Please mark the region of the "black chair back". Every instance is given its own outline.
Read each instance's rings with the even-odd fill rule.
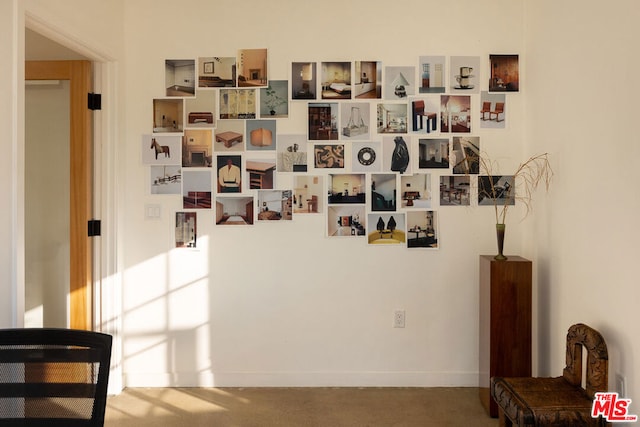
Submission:
[[[12,426],[83,427],[103,426],[105,413],[112,344],[112,337],[106,334],[88,331],[44,328],[0,329],[0,427]]]

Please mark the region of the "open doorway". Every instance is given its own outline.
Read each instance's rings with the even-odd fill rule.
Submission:
[[[87,222],[92,216],[93,143],[92,114],[87,105],[87,94],[92,88],[91,62],[74,52],[28,29],[25,33],[25,153],[25,326],[38,327],[68,327],[78,329],[93,329],[92,300],[92,246],[87,233]]]

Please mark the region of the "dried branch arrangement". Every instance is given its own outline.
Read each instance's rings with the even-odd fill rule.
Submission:
[[[498,192],[495,186],[494,171],[497,163],[486,156],[481,154],[478,158],[480,169],[480,173],[488,176],[489,188],[478,188],[479,193],[492,198],[495,212],[496,224],[504,224],[509,207],[513,205],[515,201],[522,202],[526,209],[523,219],[531,212],[533,196],[539,185],[544,184],[546,192],[550,186],[553,175],[553,171],[548,160],[548,153],[543,153],[531,157],[524,162],[520,164],[513,175],[513,187],[502,198],[498,197]]]

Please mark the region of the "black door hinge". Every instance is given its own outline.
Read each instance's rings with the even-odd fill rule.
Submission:
[[[99,220],[89,220],[88,223],[88,236],[91,237],[97,236],[101,236],[101,221]]]
[[[89,93],[88,94],[88,108],[91,110],[101,110],[101,94]]]

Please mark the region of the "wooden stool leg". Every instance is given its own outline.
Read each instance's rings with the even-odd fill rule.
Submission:
[[[499,427],[512,427],[513,425],[510,419],[505,415],[503,410],[501,409],[503,408],[499,408]]]

